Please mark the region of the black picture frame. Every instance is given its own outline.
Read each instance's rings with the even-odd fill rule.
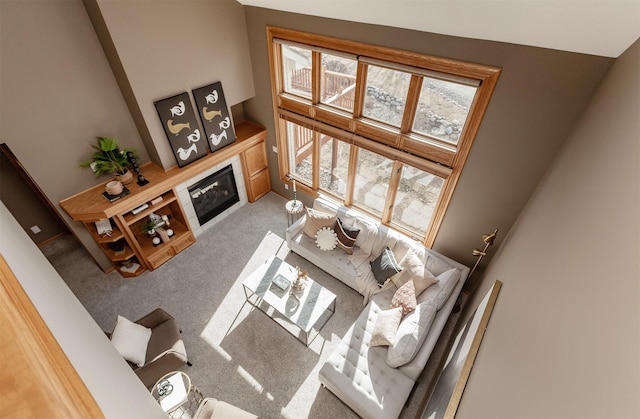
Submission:
[[[167,137],[174,153],[178,166],[182,167],[206,155],[207,149],[201,130],[194,112],[192,103],[187,91],[174,96],[156,101],[154,103]]]
[[[204,131],[211,151],[214,152],[222,148],[235,142],[235,134],[233,122],[223,92],[222,84],[220,81],[195,89],[192,92]]]

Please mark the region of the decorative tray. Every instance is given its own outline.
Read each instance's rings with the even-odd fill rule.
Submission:
[[[277,274],[272,280],[272,281],[276,286],[282,290],[286,290],[288,286],[292,283],[281,274]]]

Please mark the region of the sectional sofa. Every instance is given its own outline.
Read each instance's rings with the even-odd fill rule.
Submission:
[[[398,418],[416,381],[424,368],[453,308],[469,273],[469,268],[438,253],[394,230],[382,225],[358,211],[344,206],[325,197],[315,199],[312,209],[287,229],[286,238],[289,249],[303,257],[363,295],[363,310],[319,372],[320,382],[363,418]],[[413,284],[426,277],[433,283],[415,297],[415,308],[406,314],[401,306],[402,316],[400,321],[390,306],[397,296],[399,287],[407,282],[405,275],[415,279]],[[332,249],[311,235],[324,222],[324,229],[339,218],[341,226],[333,225],[333,230],[342,230],[341,225],[347,226],[347,235],[359,229],[354,243],[339,243]],[[391,250],[399,272],[382,284],[376,266],[381,253]],[[380,328],[384,329],[391,317],[395,317],[394,331],[387,344],[380,346]]]

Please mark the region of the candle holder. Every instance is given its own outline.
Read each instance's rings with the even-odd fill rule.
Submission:
[[[141,174],[141,171],[138,165],[135,157],[133,153],[129,151],[129,152],[126,153],[127,158],[137,176],[137,184],[141,186],[143,186],[150,182]]]

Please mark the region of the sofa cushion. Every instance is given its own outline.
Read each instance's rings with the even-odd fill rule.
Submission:
[[[390,367],[385,361],[387,354],[387,347],[370,347],[371,332],[382,309],[372,300],[360,314],[356,321],[352,324],[320,370],[319,375],[320,381],[330,390],[349,405],[358,415],[368,418],[398,418],[415,382],[398,369]]]
[[[416,306],[415,310],[407,315],[401,322],[392,345],[388,349],[386,361],[389,366],[396,368],[406,364],[413,359],[421,347],[428,333],[435,318],[437,310],[436,304],[430,301],[426,301]]]
[[[387,280],[401,271],[401,268],[398,264],[391,249],[387,246],[382,251],[380,255],[370,263],[372,272],[375,278],[380,285],[384,284]]]
[[[402,308],[400,307],[380,311],[373,329],[370,346],[390,346],[393,342],[402,317]]]
[[[353,248],[360,230],[344,222],[339,218],[337,218],[334,228],[335,232],[336,232],[338,241],[337,246],[345,251],[346,253],[351,254],[353,253]]]
[[[333,228],[336,220],[336,216],[331,214],[319,211],[309,208],[307,208],[306,220],[303,228],[303,232],[315,240],[316,233],[322,228],[325,227]]]
[[[391,308],[395,308],[398,307],[402,308],[402,315],[404,316],[411,312],[415,309],[417,304],[415,287],[413,281],[408,281],[399,288],[398,288],[393,297],[391,303]]]
[[[438,282],[419,295],[418,300],[418,304],[424,301],[431,301],[435,302],[438,310],[442,308],[448,299],[460,278],[460,272],[457,268],[452,268],[437,276]]]
[[[111,336],[111,342],[123,358],[141,368],[145,363],[148,345],[152,334],[151,329],[135,323],[119,315],[118,315],[116,325]]]

